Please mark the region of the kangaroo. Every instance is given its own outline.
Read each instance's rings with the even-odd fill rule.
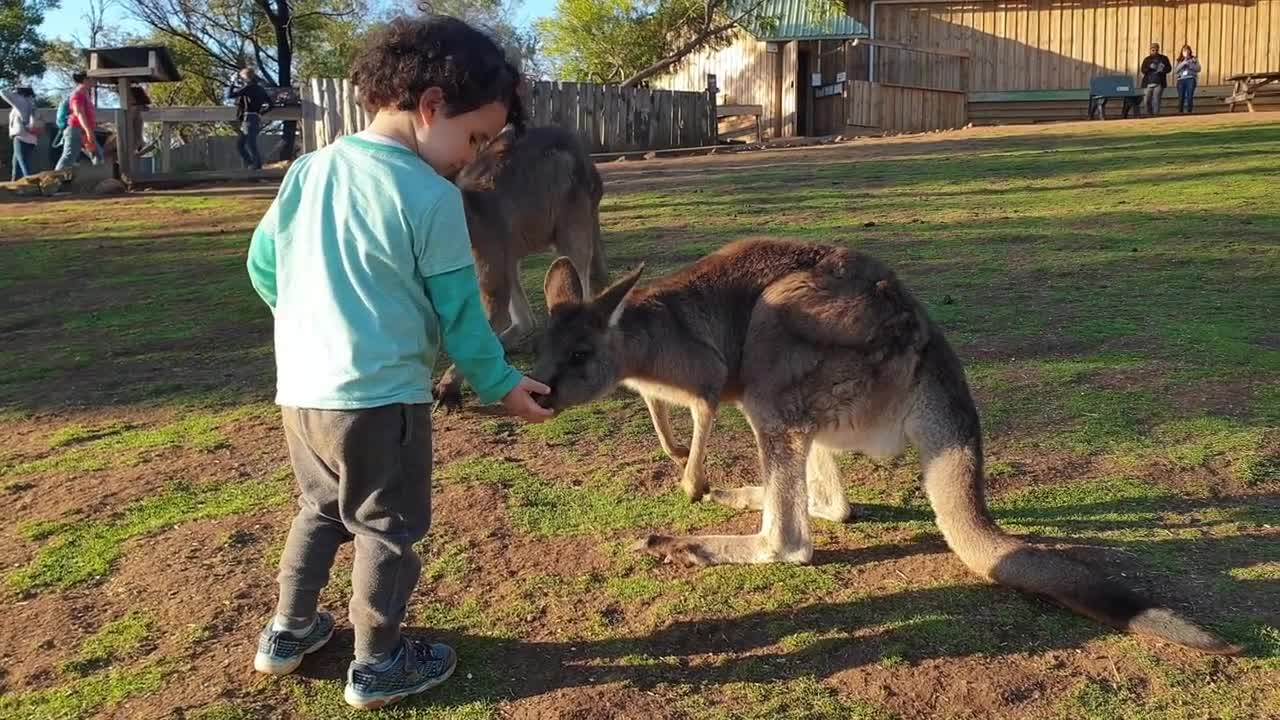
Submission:
[[[480,152],[476,159],[461,170],[455,180],[462,192],[481,294],[491,324],[509,351],[535,329],[536,321],[521,282],[521,261],[525,256],[554,247],[583,270],[579,280],[589,294],[591,286],[603,287],[608,281],[597,210],[604,192],[601,177],[574,133],[559,127],[532,127],[520,133],[509,125]],[[437,407],[455,408],[460,405],[462,377],[451,365],[436,386]]]
[[[710,498],[731,506],[762,510],[762,528],[752,536],[648,536],[638,547],[666,561],[688,564],[811,562],[813,549],[808,515],[843,519],[850,512],[835,460],[838,451],[855,450],[877,457],[896,456],[910,441],[920,452],[926,493],[947,544],[974,573],[991,582],[1048,597],[1094,620],[1208,653],[1236,654],[1239,648],[1060,553],[1036,548],[1000,530],[985,502],[981,426],[959,359],[916,299],[885,264],[852,249],[767,239],[736,242],[647,287],[636,288],[643,265],[589,300],[570,259],[558,258],[544,278],[550,321],[541,342],[533,375],[553,389],[541,402],[555,411],[597,399],[624,383],[649,398],[667,398],[713,411],[723,401],[741,406],[756,436],[763,485],[712,491]],[[695,430],[694,449],[704,442],[714,411]]]

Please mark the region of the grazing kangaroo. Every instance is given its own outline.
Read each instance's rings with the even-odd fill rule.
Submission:
[[[521,261],[525,256],[554,247],[559,254],[569,257],[582,271],[580,281],[589,294],[591,286],[602,287],[608,282],[597,211],[604,191],[600,175],[574,133],[559,127],[532,127],[519,134],[509,125],[454,179],[462,192],[480,289],[490,323],[508,350],[535,329],[536,321],[521,282]],[[453,408],[460,405],[462,377],[452,365],[436,386],[437,405]]]
[[[665,560],[691,564],[811,562],[813,549],[808,515],[844,520],[850,512],[834,457],[848,449],[878,457],[897,456],[909,440],[920,452],[926,493],[947,544],[971,570],[986,580],[1052,598],[1073,610],[1104,623],[1210,653],[1233,654],[1240,649],[1061,554],[1029,545],[1001,531],[986,507],[979,418],[957,356],[915,298],[884,263],[847,248],[761,239],[738,242],[646,287],[634,289],[643,267],[588,300],[570,260],[558,258],[544,280],[550,316],[533,375],[553,389],[542,403],[557,410],[595,400],[623,383],[645,395],[693,405],[704,420],[695,426],[694,453],[705,441],[716,407],[724,401],[738,403],[753,426],[764,485],[713,491],[710,498],[737,507],[763,510],[760,532],[746,536],[649,536],[640,547]]]

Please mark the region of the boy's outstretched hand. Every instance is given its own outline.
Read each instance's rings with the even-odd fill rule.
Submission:
[[[550,388],[541,383],[526,376],[521,379],[518,385],[514,388],[502,399],[501,403],[509,413],[517,416],[530,423],[540,423],[552,417],[553,411],[538,405],[533,396],[550,394]]]

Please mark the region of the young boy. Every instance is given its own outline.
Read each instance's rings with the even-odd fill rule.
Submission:
[[[355,708],[377,708],[438,685],[452,674],[457,658],[451,647],[401,637],[400,626],[422,565],[412,545],[426,534],[430,517],[430,375],[436,356],[436,334],[484,403],[500,399],[508,411],[534,423],[550,416],[532,397],[550,391],[507,365],[501,345],[490,329],[480,300],[460,193],[448,180],[507,122],[522,123],[517,71],[490,38],[455,18],[400,19],[373,37],[351,72],[365,105],[378,111],[369,129],[296,160],[252,239],[247,263],[253,285],[274,313],[277,388],[291,460],[302,493],[280,562],[280,594],[275,616],[260,636],[254,667],[269,674],[288,674],[332,636],[333,618],[316,607],[339,545],[354,540],[354,562],[349,617],[355,633],[355,660],[350,664],[344,697]]]

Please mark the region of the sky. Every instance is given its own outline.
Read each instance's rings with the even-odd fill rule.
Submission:
[[[89,0],[61,0],[61,6],[57,9],[48,12],[41,27],[42,36],[70,39],[72,35],[84,33],[85,23],[82,18],[89,5]],[[539,17],[551,14],[556,0],[525,0],[517,17],[518,24],[525,24]],[[128,13],[118,7],[110,11],[109,17],[120,30],[143,32],[145,27],[128,17]]]
[[[90,5],[90,0],[61,0],[60,7],[47,12],[40,28],[43,37],[71,40],[76,34],[83,38],[87,33],[87,24],[83,18]],[[552,13],[556,0],[523,0],[517,19],[517,25],[525,25],[538,18]],[[127,32],[142,34],[147,30],[146,26],[131,18],[127,11],[118,6],[108,10],[107,19],[114,28]],[[40,93],[50,93],[58,91],[58,81],[49,73],[32,83]]]

